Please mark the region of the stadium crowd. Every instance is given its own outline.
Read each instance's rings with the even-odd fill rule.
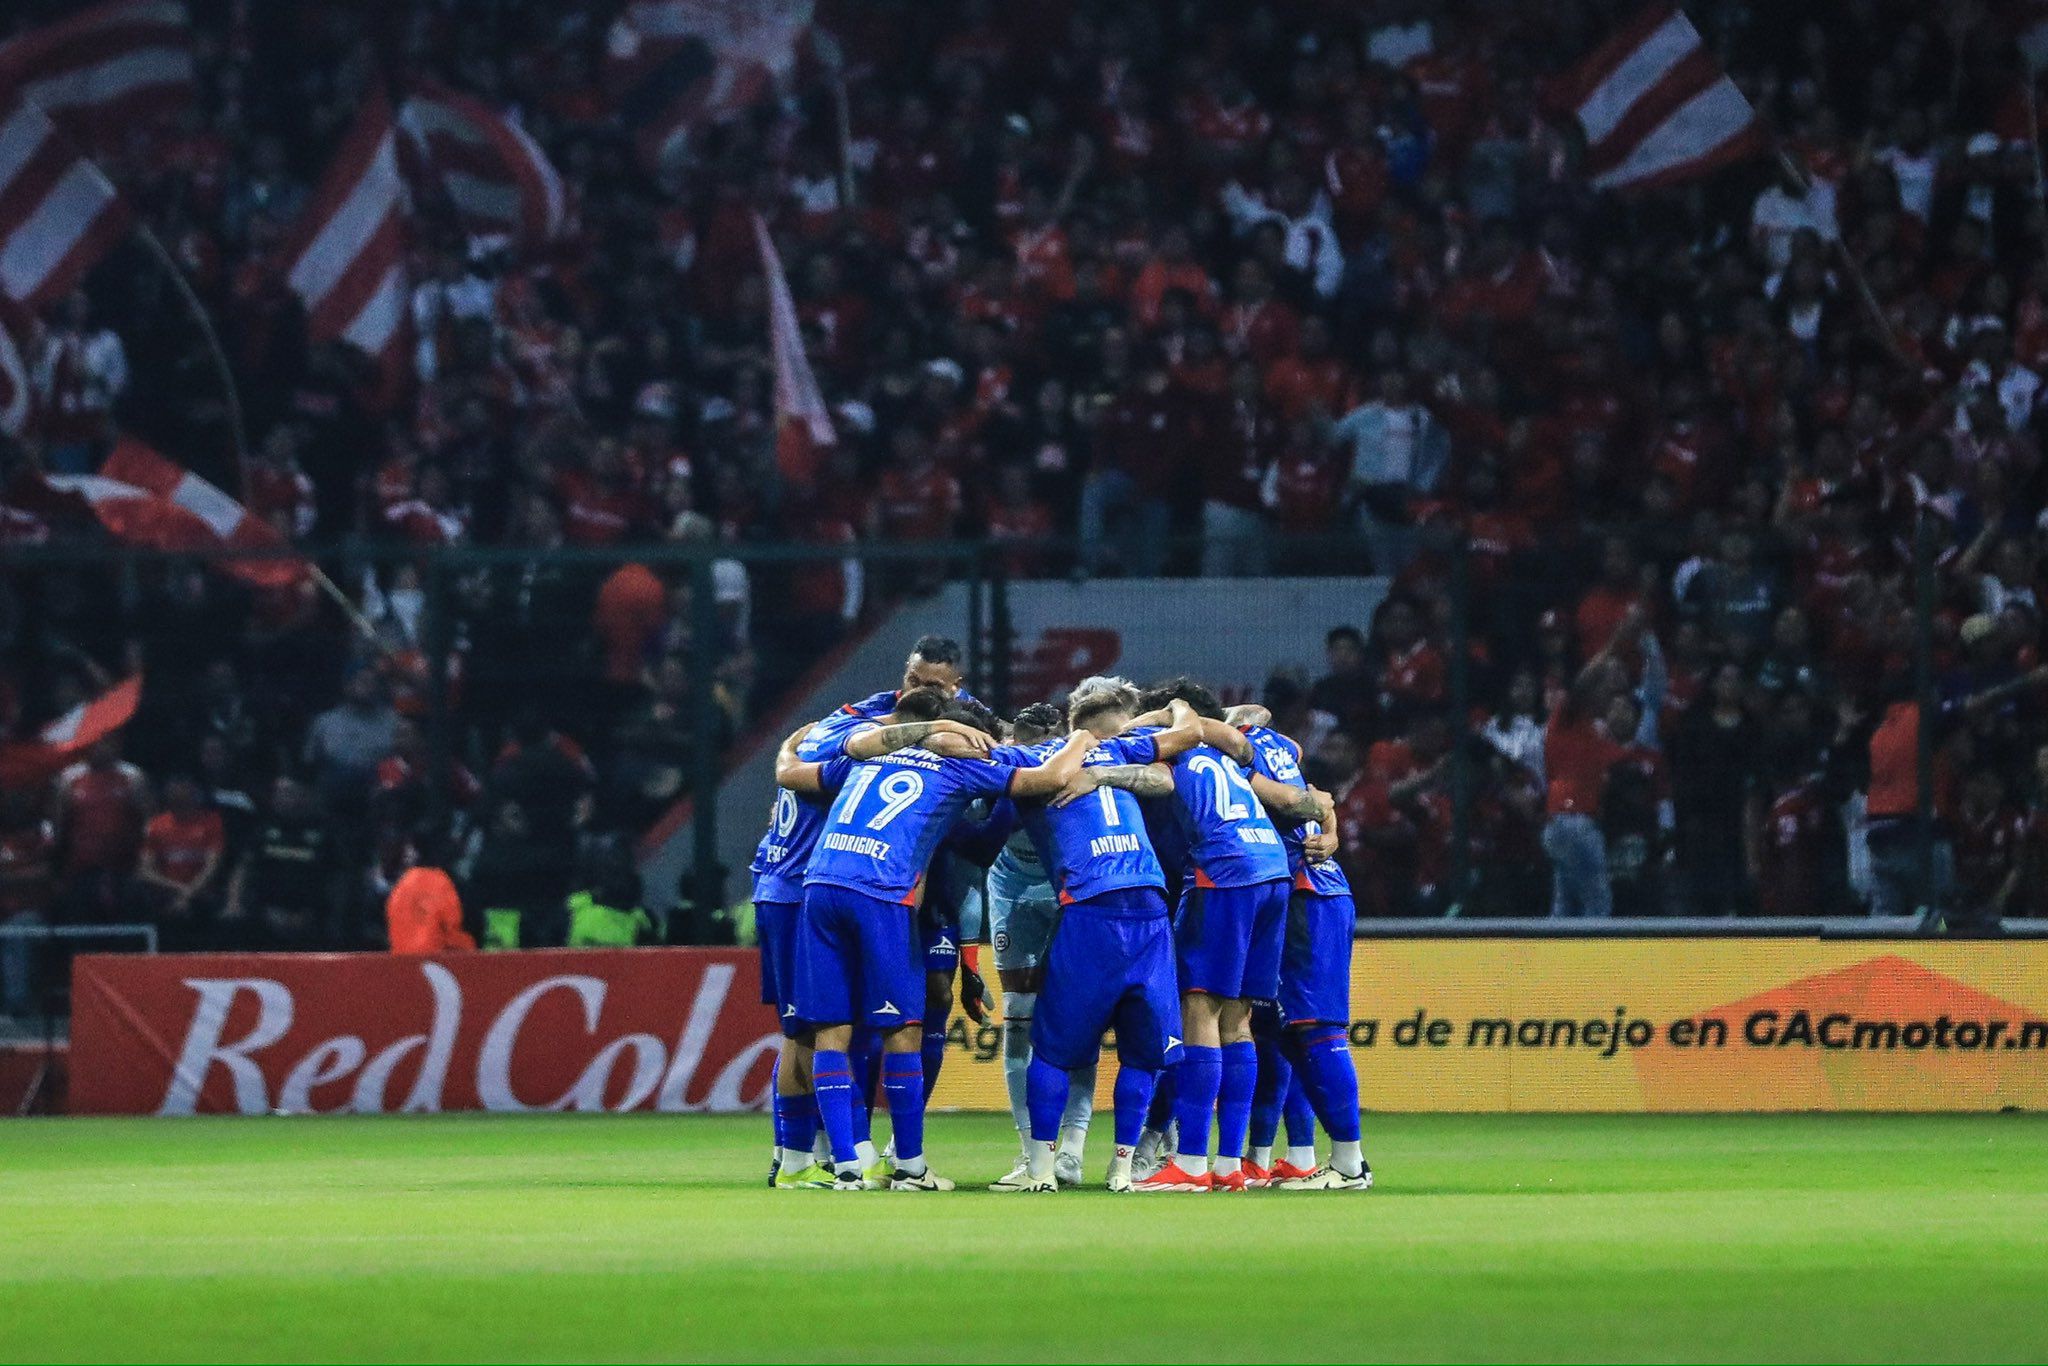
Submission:
[[[250,508],[307,546],[358,548],[343,582],[369,619],[366,637],[309,584],[273,593],[195,568],[35,568],[0,587],[0,730],[19,736],[131,670],[145,673],[144,711],[121,739],[0,811],[0,914],[156,919],[184,943],[373,943],[375,897],[405,863],[466,837],[469,880],[566,892],[604,879],[688,779],[691,661],[715,657],[721,735],[732,735],[874,600],[923,583],[838,558],[859,541],[990,537],[1016,575],[1388,573],[1396,591],[1371,621],[1332,631],[1324,676],[1276,676],[1265,700],[1339,804],[1362,911],[1795,914],[1919,905],[1919,731],[1933,754],[1931,878],[1959,923],[2037,909],[2042,793],[2040,368],[2048,358],[2048,249],[2026,69],[2004,15],[1985,6],[1700,4],[1693,19],[1775,132],[1777,150],[1688,185],[1624,198],[1591,191],[1548,83],[1628,14],[1618,5],[1180,3],[819,3],[846,91],[843,127],[823,60],[805,56],[795,92],[643,166],[605,81],[606,4],[274,5],[194,0],[200,98],[110,170],[206,302],[240,378],[254,459],[241,488]],[[570,231],[530,255],[441,225],[409,243],[414,341],[396,387],[346,347],[309,347],[275,252],[365,92],[395,62],[512,107],[565,179]],[[7,472],[90,470],[119,426],[233,488],[227,416],[203,346],[153,258],[127,246],[41,322],[32,355],[41,429],[6,450]],[[808,487],[780,481],[755,212],[778,241],[839,440]],[[518,552],[460,577],[449,664],[451,769],[429,782],[429,668],[415,548],[473,545]],[[659,541],[812,546],[819,558],[789,567],[719,561],[714,640],[673,574],[548,554]],[[10,544],[64,539],[68,529],[12,498],[0,526]],[[1934,711],[1912,703],[1924,586]],[[15,6],[22,28],[72,7]]]

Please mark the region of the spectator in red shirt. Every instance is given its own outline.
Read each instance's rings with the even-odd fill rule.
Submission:
[[[1144,578],[1159,574],[1167,559],[1173,485],[1184,460],[1192,425],[1186,399],[1173,391],[1163,358],[1155,354],[1147,358],[1136,384],[1119,396],[1101,418],[1096,432],[1095,464],[1082,488],[1079,535],[1084,566],[1091,572],[1104,573],[1113,565]],[[1111,518],[1121,516],[1129,518],[1113,553],[1110,532]]]
[[[201,943],[201,923],[213,901],[225,847],[223,816],[206,805],[197,782],[180,774],[165,784],[165,808],[147,822],[135,876],[135,902],[142,914],[156,923],[170,948],[191,948]]]
[[[1261,398],[1258,369],[1251,361],[1240,359],[1231,369],[1228,395],[1210,406],[1202,437],[1203,533],[1202,571],[1205,576],[1259,576],[1267,572],[1267,530],[1262,506],[1267,474],[1276,457],[1280,436],[1279,420]]]
[[[71,916],[87,920],[104,920],[117,911],[126,882],[135,869],[151,804],[147,782],[140,768],[121,759],[117,740],[109,736],[93,744],[85,760],[63,771],[56,782],[56,823],[63,896]]]
[[[1639,614],[1647,610],[1646,597],[1634,550],[1625,536],[1611,535],[1602,542],[1600,579],[1581,596],[1572,616],[1580,658],[1589,660],[1605,648],[1632,612]]]
[[[1588,661],[1546,726],[1544,764],[1548,785],[1543,845],[1553,865],[1552,917],[1611,917],[1613,909],[1606,845],[1599,819],[1609,772],[1627,748],[1608,733],[1606,715],[1608,701],[1626,690],[1626,678],[1617,657],[1618,651],[1633,646],[1642,633],[1644,617],[1640,607],[1628,611],[1608,642]]]

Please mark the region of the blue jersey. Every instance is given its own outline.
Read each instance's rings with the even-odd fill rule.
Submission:
[[[801,902],[804,874],[835,794],[855,763],[845,754],[848,741],[871,724],[863,719],[839,713],[820,721],[800,740],[796,752],[800,761],[822,763],[822,794],[800,794],[778,787],[768,828],[749,867],[754,876],[754,901]]]
[[[913,747],[854,765],[836,799],[812,856],[804,883],[840,886],[880,900],[916,905],[931,857],[966,804],[977,797],[1005,795],[1016,769],[979,759],[944,758]]]
[[[1180,757],[1173,769],[1176,803],[1189,848],[1192,880],[1195,886],[1232,888],[1289,879],[1287,852],[1279,834],[1250,785],[1243,767],[1209,745],[1196,745]]]
[[[1304,850],[1305,838],[1322,832],[1318,822],[1310,821],[1280,830],[1297,888],[1324,896],[1351,895],[1347,876],[1334,860],[1312,863],[1307,861]],[[1242,728],[1253,749],[1253,769],[1273,781],[1305,791],[1309,785],[1299,766],[1300,750],[1294,741],[1267,727],[1254,726]]]
[[[1146,832],[1141,806],[1131,792],[1103,786],[1086,798],[1057,808],[1042,802],[1021,805],[1024,825],[1047,868],[1061,905],[1090,900],[1110,892],[1139,888],[1164,889],[1165,878]],[[1157,758],[1156,744],[1147,734],[1104,739],[1088,751],[1083,767],[1153,763]],[[1043,763],[1066,742],[1051,738],[1023,751]]]
[[[847,717],[872,720],[892,713],[901,695],[899,690],[891,689],[878,692],[856,702],[844,705],[840,709],[839,714]],[[955,694],[957,700],[970,703],[975,701],[964,688]]]

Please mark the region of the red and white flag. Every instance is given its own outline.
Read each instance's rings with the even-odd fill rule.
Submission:
[[[792,78],[802,41],[811,29],[815,0],[631,0],[607,32],[606,82],[619,100],[621,117],[646,163],[658,168],[679,153],[692,130],[736,118]]]
[[[1762,149],[1764,133],[1752,106],[1722,69],[1683,12],[1669,5],[1651,4],[1564,78],[1558,94],[1577,116],[1587,141],[1586,171],[1596,189],[1650,188],[1690,179]]]
[[[771,349],[775,370],[776,463],[785,481],[806,486],[813,479],[821,450],[836,444],[836,434],[803,343],[800,326],[787,278],[765,223],[755,214],[753,222],[767,286]]]
[[[0,295],[35,308],[67,293],[128,229],[131,215],[127,203],[101,171],[36,106],[17,105],[0,120]]]
[[[44,725],[32,739],[0,744],[0,779],[9,788],[28,788],[60,771],[79,754],[132,720],[138,707],[144,678],[138,673]]]
[[[90,148],[106,148],[122,140],[138,125],[175,109],[191,98],[194,84],[190,20],[183,0],[116,0],[31,30],[0,46],[0,105],[26,102],[42,109]]]
[[[407,200],[398,162],[395,129],[388,104],[379,93],[369,98],[287,241],[283,254],[287,283],[306,306],[308,338],[317,343],[341,340],[382,361],[389,375],[401,357],[408,292],[405,268]]]
[[[131,437],[120,439],[97,475],[45,475],[42,482],[53,491],[83,501],[97,520],[118,540],[155,549],[194,552],[217,550],[283,550],[287,544],[283,536],[218,488]],[[302,557],[224,558],[210,562],[214,568],[259,588],[287,588],[299,582],[311,569]]]
[[[559,235],[566,220],[566,200],[562,181],[538,144],[510,117],[467,95],[432,82],[419,81],[399,112],[399,122],[417,155],[419,167],[448,197],[465,231],[472,236],[503,236],[531,249]]]

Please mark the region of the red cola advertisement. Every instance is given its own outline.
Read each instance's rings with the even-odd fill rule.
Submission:
[[[520,952],[422,957],[363,954],[85,955],[74,963],[70,1111],[88,1114],[420,1113],[449,1110],[718,1112],[758,1108],[765,1102],[779,1037],[774,1011],[758,1001],[758,959],[751,950],[637,949]]]

